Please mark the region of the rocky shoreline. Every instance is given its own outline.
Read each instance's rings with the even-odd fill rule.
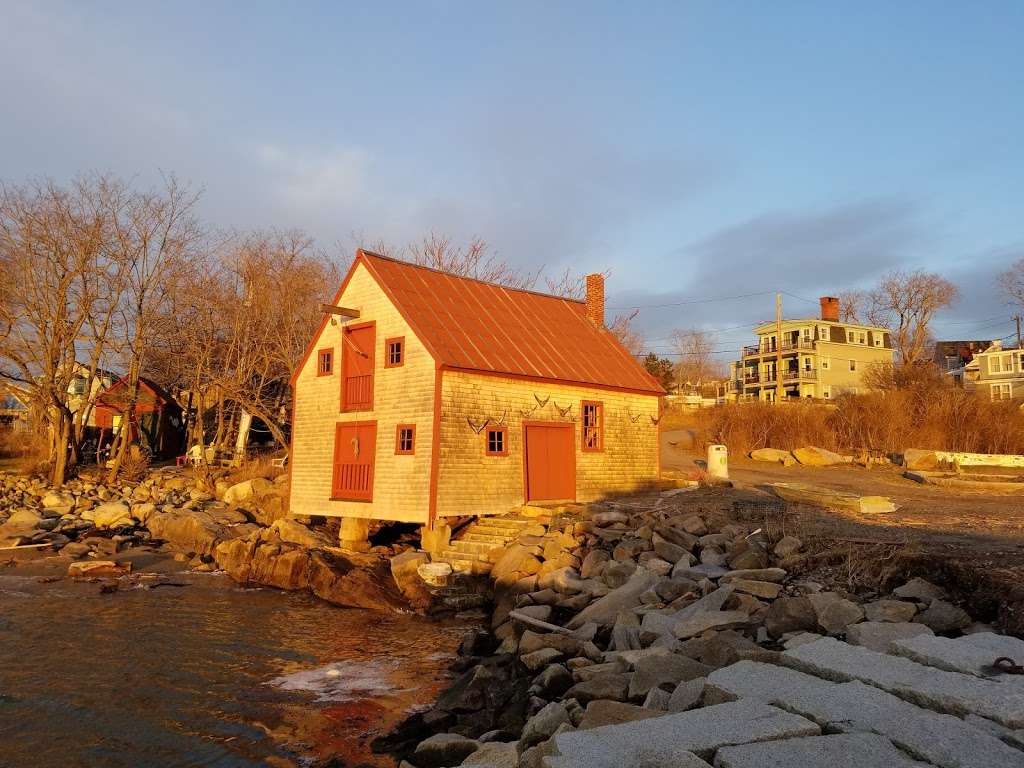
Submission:
[[[529,768],[584,764],[564,761],[558,745],[575,744],[568,735],[659,718],[715,715],[717,704],[735,699],[715,685],[713,676],[740,663],[770,668],[797,663],[787,655],[829,643],[882,657],[893,643],[961,637],[1001,637],[977,622],[941,588],[920,578],[909,579],[890,593],[871,592],[852,594],[798,577],[790,569],[801,561],[802,543],[791,535],[770,541],[758,527],[719,509],[705,509],[681,488],[647,498],[531,511],[545,532],[530,531],[496,557],[492,572],[495,598],[489,629],[468,634],[454,668],[459,677],[430,710],[412,715],[392,733],[375,741],[374,750],[393,754],[402,768],[441,768],[459,765]],[[803,720],[793,735],[819,734],[817,726]],[[747,710],[722,712],[721,717],[744,717]],[[687,765],[691,762],[653,762],[644,765]],[[617,765],[641,765],[637,756]],[[873,749],[879,745],[855,743],[854,748]],[[615,732],[612,741],[628,734]]]
[[[411,547],[404,544],[376,548],[365,554],[342,551],[334,545],[325,527],[285,517],[286,476],[273,482],[259,477],[232,484],[222,477],[208,489],[181,470],[157,470],[138,483],[121,482],[110,484],[86,478],[73,479],[57,490],[38,479],[0,473],[0,554],[30,557],[54,552],[69,559],[68,576],[83,578],[121,576],[130,572],[133,555],[166,554],[197,572],[223,570],[236,581],[290,590],[306,590],[337,606],[389,610],[408,610],[411,606],[392,580],[389,558]]]

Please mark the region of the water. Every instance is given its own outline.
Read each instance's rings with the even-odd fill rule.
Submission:
[[[99,593],[99,585],[62,581],[46,584],[11,569],[0,574],[0,767],[46,767],[293,766],[321,764],[335,758],[333,765],[392,765],[389,758],[370,754],[369,742],[407,712],[432,702],[446,681],[446,669],[468,624],[439,625],[420,618],[335,608],[304,594],[240,588],[221,576],[187,575],[188,586]]]

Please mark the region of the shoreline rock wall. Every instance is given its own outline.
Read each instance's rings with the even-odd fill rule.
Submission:
[[[779,665],[804,645],[829,642],[880,655],[896,643],[983,630],[937,586],[915,578],[889,595],[855,595],[794,578],[782,565],[801,551],[802,543],[791,536],[770,543],[725,513],[705,510],[677,490],[653,497],[562,509],[536,519],[541,528],[524,533],[493,566],[495,600],[489,630],[467,635],[454,668],[459,677],[430,710],[414,714],[392,733],[375,741],[375,750],[395,754],[403,768],[440,768],[462,764],[525,767],[586,765],[559,748],[577,744],[566,735],[706,710],[726,702],[709,681],[718,671],[740,664]],[[818,735],[817,726],[802,720],[792,735]],[[749,707],[725,708],[721,717],[746,718]]]
[[[75,560],[94,558],[112,559],[134,549],[165,551],[200,571],[223,570],[236,581],[290,590],[305,590],[337,606],[394,611],[410,608],[391,578],[386,553],[359,555],[338,551],[329,534],[284,516],[286,491],[284,483],[257,478],[234,484],[219,479],[214,495],[197,486],[185,473],[174,469],[153,471],[143,482],[109,484],[76,478],[57,491],[38,479],[0,473],[0,546],[39,545],[41,551],[54,550]]]

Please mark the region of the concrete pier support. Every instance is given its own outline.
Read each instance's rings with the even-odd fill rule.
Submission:
[[[434,522],[433,526],[424,526],[420,529],[421,537],[421,545],[422,549],[432,554],[438,554],[449,547],[452,531],[450,526],[444,521],[439,520]]]
[[[370,548],[370,543],[368,539],[370,521],[362,518],[343,517],[341,521],[340,534],[340,548],[358,552],[367,552]]]

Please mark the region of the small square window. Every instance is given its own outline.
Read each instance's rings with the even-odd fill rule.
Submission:
[[[849,363],[849,370],[854,373],[857,369],[857,362],[854,360],[850,360]]]
[[[497,427],[486,429],[486,437],[485,454],[489,456],[504,456],[508,455],[507,431],[506,427]]]
[[[582,415],[582,451],[603,451],[603,404],[595,401],[583,401],[581,409]]]
[[[317,376],[330,376],[333,372],[333,350],[329,349],[320,349],[318,353]]]
[[[404,337],[390,338],[385,340],[385,367],[389,368],[402,366],[405,360],[404,351]]]
[[[396,440],[395,455],[414,455],[415,431],[415,425],[405,424],[398,424],[396,431]]]

